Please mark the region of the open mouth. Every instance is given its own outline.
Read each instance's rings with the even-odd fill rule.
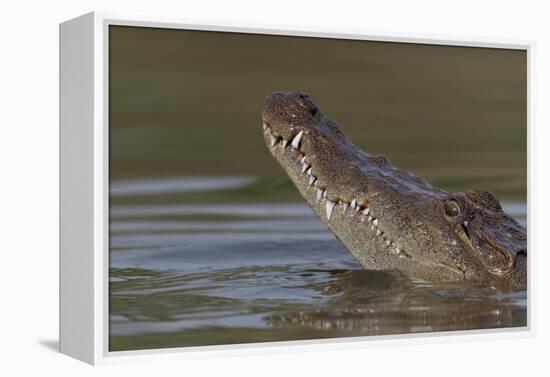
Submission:
[[[390,239],[384,230],[384,226],[365,200],[361,202],[356,198],[348,201],[338,197],[338,192],[329,192],[326,182],[322,182],[316,173],[315,162],[302,148],[305,137],[304,129],[299,131],[287,139],[277,134],[268,123],[264,121],[262,126],[264,131],[264,136],[271,152],[283,166],[294,171],[303,190],[307,192],[306,199],[312,207],[317,206],[324,207],[323,213],[327,226],[331,227],[331,220],[335,216],[361,224],[372,233],[373,242],[379,241],[388,250],[389,254],[402,258],[410,258],[409,254],[395,241]],[[290,161],[289,165],[286,161]]]

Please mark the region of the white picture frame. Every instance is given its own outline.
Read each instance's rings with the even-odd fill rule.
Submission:
[[[227,23],[214,25],[183,20],[135,17],[127,15],[92,12],[60,24],[60,352],[91,364],[102,364],[151,359],[165,359],[206,356],[250,352],[265,353],[277,347],[280,352],[293,352],[294,348],[347,347],[366,347],[382,345],[387,342],[425,342],[458,341],[461,337],[471,339],[533,336],[533,290],[535,254],[530,249],[528,263],[528,326],[523,328],[463,331],[444,333],[346,338],[254,344],[110,352],[108,348],[108,163],[108,38],[109,26],[118,25],[281,35],[325,37],[348,39],[498,48],[518,49],[527,51],[528,80],[528,225],[532,220],[530,178],[532,173],[530,144],[533,136],[531,88],[534,42],[525,40],[462,39],[445,36],[430,36],[357,30],[305,28],[290,28],[277,25],[264,25]],[[528,227],[529,240],[532,228]]]

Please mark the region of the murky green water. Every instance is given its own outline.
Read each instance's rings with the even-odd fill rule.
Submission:
[[[149,204],[147,198],[153,195],[191,195],[197,190],[204,192],[228,192],[254,184],[253,178],[226,177],[203,179],[185,178],[113,183],[112,195],[115,200],[134,199],[134,204],[112,204],[111,210],[110,297],[110,349],[118,350],[354,336],[526,326],[526,291],[504,292],[462,284],[435,284],[411,281],[403,277],[383,272],[364,271],[345,249],[313,214],[304,202],[280,203],[261,202],[201,204]],[[510,202],[504,207],[521,222],[525,223],[525,204]]]
[[[502,292],[470,286],[414,282],[388,273],[363,271],[351,256],[316,219],[268,151],[262,138],[260,113],[264,95],[277,90],[305,91],[315,98],[323,112],[337,121],[353,143],[370,154],[383,154],[397,166],[417,174],[435,186],[451,191],[489,190],[506,201],[505,206],[519,220],[525,222],[526,178],[527,59],[525,51],[447,46],[128,27],[111,27],[109,44],[110,270],[110,349],[118,350],[353,336],[520,326],[526,325],[526,292]]]

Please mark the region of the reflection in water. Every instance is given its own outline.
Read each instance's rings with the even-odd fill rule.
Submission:
[[[343,336],[360,335],[398,334],[416,332],[440,331],[525,326],[525,296],[523,292],[497,292],[491,289],[459,284],[444,284],[412,283],[401,278],[389,279],[386,273],[369,271],[346,271],[338,279],[322,285],[318,288],[323,292],[341,293],[332,302],[331,307],[314,310],[275,314],[269,318],[274,326],[285,326],[292,325],[322,330],[335,329]]]
[[[196,204],[151,205],[136,199],[136,203],[112,204],[110,223],[110,349],[117,350],[354,336],[526,326],[526,291],[506,292],[464,284],[436,284],[410,280],[396,274],[363,270],[352,257],[313,215],[304,203],[275,204],[271,203],[200,205]],[[505,205],[517,219],[525,221],[525,204],[514,203]]]

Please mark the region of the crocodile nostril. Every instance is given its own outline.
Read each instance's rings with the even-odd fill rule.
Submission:
[[[310,114],[313,116],[317,114],[317,109],[315,108],[310,108]]]

